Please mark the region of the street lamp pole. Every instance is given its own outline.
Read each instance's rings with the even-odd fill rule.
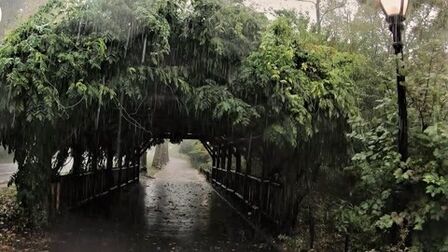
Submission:
[[[398,136],[398,151],[401,156],[401,161],[406,162],[408,158],[408,131],[407,108],[406,94],[405,77],[402,70],[403,66],[403,53],[402,32],[404,28],[403,24],[408,6],[410,0],[380,0],[381,6],[386,16],[386,19],[389,24],[389,28],[393,35],[393,47],[395,51],[396,61],[396,67],[397,97],[399,121]],[[405,196],[401,193],[396,193],[394,203],[395,209],[399,209],[403,208],[407,201]],[[391,240],[395,245],[399,240],[399,230],[396,224],[392,226],[391,235]],[[411,241],[411,233],[409,233],[405,241],[406,245],[409,245]],[[403,185],[399,186],[399,191],[404,190]]]
[[[397,92],[398,114],[399,118],[398,139],[398,150],[401,157],[401,161],[406,162],[408,155],[408,134],[407,105],[406,94],[405,77],[402,72],[402,68],[403,64],[399,64],[403,62],[403,47],[402,38],[403,22],[404,18],[397,16],[387,18],[389,19],[390,29],[393,34],[394,41],[393,46],[395,51],[396,59],[396,72]]]
[[[389,28],[393,35],[393,46],[396,57],[396,70],[397,92],[398,97],[397,97],[399,121],[398,135],[398,139],[397,143],[398,147],[398,151],[401,156],[401,161],[405,162],[408,158],[408,131],[407,108],[406,94],[405,77],[402,71],[403,53],[402,32],[404,27],[403,23],[408,6],[408,0],[380,0],[381,5],[386,16],[386,19],[389,24]]]

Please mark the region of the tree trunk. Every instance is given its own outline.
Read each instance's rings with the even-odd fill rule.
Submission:
[[[317,33],[320,34],[321,32],[322,19],[321,14],[321,6],[320,4],[321,0],[316,0],[315,9],[316,7],[316,19]]]

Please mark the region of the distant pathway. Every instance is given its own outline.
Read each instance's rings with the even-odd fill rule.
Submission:
[[[53,230],[53,240],[50,251],[201,251],[268,251],[265,245],[255,238],[251,229],[212,189],[204,177],[185,160],[171,156],[167,167],[155,175],[155,179],[141,178],[141,184],[112,195],[68,214],[60,220]]]
[[[17,170],[17,164],[12,163],[9,163],[5,164],[0,164],[0,187],[5,186],[7,186],[6,185],[12,176]]]

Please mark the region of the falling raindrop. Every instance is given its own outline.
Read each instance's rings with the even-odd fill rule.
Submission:
[[[145,34],[143,46],[142,57],[141,64],[144,64],[145,60],[146,53],[147,47],[147,35]]]

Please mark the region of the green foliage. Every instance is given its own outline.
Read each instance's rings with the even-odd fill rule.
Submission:
[[[445,226],[447,222],[446,180],[447,176],[443,154],[446,147],[446,98],[447,88],[446,73],[447,4],[442,1],[419,1],[413,2],[407,16],[407,25],[405,44],[405,63],[399,63],[405,67],[406,85],[408,92],[408,113],[410,144],[410,159],[404,163],[400,162],[400,155],[396,152],[397,124],[395,78],[394,72],[397,58],[390,55],[390,34],[377,6],[369,1],[358,1],[356,13],[347,6],[346,13],[327,16],[322,33],[335,47],[363,54],[362,68],[358,68],[353,77],[357,85],[357,106],[360,110],[360,117],[354,117],[351,121],[352,133],[348,135],[352,141],[353,155],[351,164],[345,171],[351,178],[347,187],[350,193],[333,202],[337,207],[334,212],[337,228],[342,234],[348,234],[351,248],[356,251],[398,249],[404,249],[404,242],[407,237],[412,237],[412,251],[446,251],[448,236]],[[394,224],[401,229],[401,243],[393,246],[389,238]]]
[[[208,0],[186,1],[147,0],[131,1],[126,0],[74,1],[52,0],[25,24],[10,34],[2,43],[0,51],[0,143],[15,153],[15,158],[19,165],[19,171],[14,178],[18,191],[17,197],[28,210],[29,217],[37,224],[46,219],[46,201],[52,176],[56,176],[61,166],[70,155],[79,160],[74,170],[80,171],[99,168],[96,162],[109,153],[128,158],[140,152],[150,138],[167,130],[156,118],[164,117],[173,118],[189,118],[197,128],[205,128],[248,125],[257,114],[251,106],[232,93],[227,86],[236,79],[236,73],[244,58],[258,45],[260,33],[267,21],[265,17],[237,3]],[[183,124],[172,123],[172,132],[185,129],[188,121],[183,119]],[[57,154],[62,160],[53,158]],[[118,118],[125,122],[120,125]]]
[[[188,156],[194,168],[196,168],[202,171],[209,171],[211,167],[211,158],[209,154],[205,148],[200,141],[194,140],[184,140],[180,145],[179,152]]]
[[[27,219],[24,213],[24,209],[17,203],[16,198],[17,191],[13,188],[1,188],[0,191],[0,230],[4,230],[4,229],[13,227],[14,229],[21,230],[25,229],[27,225]]]
[[[380,123],[375,127],[366,127],[366,123],[355,123],[356,127],[351,136],[355,142],[362,143],[363,149],[357,152],[353,157],[353,165],[348,169],[358,177],[359,181],[354,189],[355,193],[352,200],[356,205],[346,206],[341,212],[341,226],[350,232],[363,231],[360,236],[368,234],[372,237],[370,247],[380,247],[383,232],[390,231],[393,225],[399,226],[403,233],[401,247],[404,243],[404,240],[411,229],[414,236],[414,247],[420,249],[431,250],[435,248],[428,242],[426,234],[439,224],[447,222],[448,199],[447,188],[448,175],[446,155],[448,144],[448,129],[443,125],[438,124],[429,127],[422,133],[414,132],[413,146],[410,159],[405,163],[400,162],[400,156],[395,150],[395,131],[390,129],[394,126],[387,123]],[[433,237],[432,241],[439,245],[445,243],[448,233],[440,231],[438,238]]]
[[[264,134],[266,141],[280,145],[284,144],[293,147],[305,139],[310,137],[319,130],[316,126],[316,116],[331,119],[348,117],[356,112],[353,95],[354,85],[351,76],[354,70],[356,56],[340,52],[328,46],[322,45],[316,45],[303,37],[308,38],[302,27],[292,25],[292,21],[287,18],[280,18],[271,25],[263,36],[259,48],[250,55],[245,62],[241,84],[235,88],[244,94],[251,103],[255,103],[257,109],[262,116],[269,124]]]
[[[274,174],[286,184],[288,192],[282,203],[286,223],[297,219],[299,201],[312,191],[324,190],[322,184],[344,178],[338,167],[343,166],[349,147],[346,143],[347,120],[357,118],[358,110],[375,117],[370,107],[361,106],[374,104],[375,98],[369,97],[368,102],[355,96],[359,94],[384,96],[389,75],[377,70],[369,55],[359,56],[366,35],[350,37],[353,46],[342,47],[339,43],[308,31],[309,19],[282,12],[277,20],[271,21],[236,1],[200,0],[189,1],[147,0],[106,0],[71,1],[53,0],[27,23],[9,35],[0,48],[0,142],[14,152],[20,169],[14,180],[18,189],[18,198],[36,225],[46,220],[46,202],[50,182],[70,155],[77,161],[73,172],[101,169],[103,159],[110,155],[131,160],[149,145],[157,145],[168,132],[176,142],[192,132],[210,138],[249,139],[239,147],[250,148],[254,169],[267,176]],[[398,169],[403,167],[393,149],[391,125],[382,125],[373,118],[371,124],[363,125],[363,132],[354,132],[356,153],[351,170],[358,178],[356,198],[352,203],[343,195],[347,189],[337,195],[337,213],[341,213],[341,233],[363,232],[364,237],[377,233],[375,227],[388,228],[393,211],[388,203],[397,181],[406,181],[412,176]],[[440,172],[424,173],[420,182],[426,184],[424,195],[442,196],[446,194],[446,185]],[[210,157],[202,145],[196,142],[181,148],[191,159],[194,165],[203,169],[210,167]],[[421,218],[426,222],[434,210],[430,208]],[[321,201],[307,199],[318,207]],[[344,212],[338,206],[351,206]],[[380,90],[373,88],[373,84],[382,85]],[[394,114],[388,113],[388,119],[394,119]],[[368,52],[375,52],[374,48],[367,47]],[[333,202],[325,198],[328,207]]]

